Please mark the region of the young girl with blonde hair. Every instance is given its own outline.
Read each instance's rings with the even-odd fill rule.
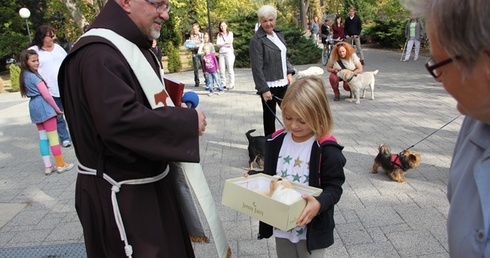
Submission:
[[[347,160],[342,153],[343,146],[339,145],[332,134],[333,128],[333,119],[326,93],[325,86],[321,78],[314,76],[307,76],[296,80],[287,91],[281,104],[282,116],[285,128],[275,132],[268,137],[266,145],[264,168],[264,173],[271,175],[278,175],[291,181],[323,189],[322,193],[317,197],[307,195],[301,196],[306,200],[307,204],[297,221],[297,226],[289,231],[285,232],[261,222],[259,228],[259,239],[275,236],[277,257],[324,257],[326,248],[334,243],[334,206],[340,199],[342,192],[342,184],[346,181],[343,168]]]

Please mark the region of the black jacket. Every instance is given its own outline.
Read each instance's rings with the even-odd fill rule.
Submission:
[[[353,19],[352,19],[349,17],[348,16],[345,20],[344,27],[344,34],[348,36],[351,36],[356,35],[360,36],[362,29],[362,24],[361,20],[358,15],[354,15]]]
[[[343,168],[346,163],[346,159],[342,153],[343,146],[338,144],[333,136],[330,136],[313,143],[309,165],[309,186],[322,188],[323,192],[316,199],[320,202],[321,206],[319,213],[307,226],[307,247],[308,251],[319,249],[326,248],[333,244],[334,240],[333,232],[335,227],[334,216],[334,206],[340,199],[342,192],[342,185],[345,181],[345,176]],[[271,175],[276,175],[277,162],[279,153],[286,133],[283,128],[268,137],[266,145],[266,155],[264,163],[264,173]],[[272,226],[260,221],[258,239],[269,238],[272,234]]]
[[[285,79],[283,75],[281,55],[281,51],[272,41],[267,38],[267,34],[261,26],[259,28],[252,38],[249,43],[249,53],[251,62],[253,79],[255,83],[255,87],[259,94],[269,91],[269,88],[267,82],[275,81],[281,79]],[[284,34],[275,28],[274,31],[281,41],[287,47]],[[286,59],[287,74],[294,74],[295,72],[294,68]]]

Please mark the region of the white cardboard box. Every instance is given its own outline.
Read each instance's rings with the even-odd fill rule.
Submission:
[[[306,205],[306,201],[302,199],[292,204],[288,205],[273,199],[263,194],[269,192],[270,184],[272,177],[261,173],[247,177],[242,177],[226,180],[222,198],[222,204],[235,210],[259,220],[284,231],[288,231],[296,226],[296,222],[302,211]],[[294,189],[301,194],[308,194],[313,196],[317,196],[323,191],[321,189],[293,182]]]

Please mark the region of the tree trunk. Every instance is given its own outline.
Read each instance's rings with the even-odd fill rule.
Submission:
[[[300,13],[301,27],[303,30],[307,30],[308,29],[307,22],[306,14],[310,3],[310,0],[300,0]]]
[[[64,3],[73,19],[76,22],[78,29],[79,27],[81,32],[83,30],[83,26],[87,24],[86,18],[84,16],[78,8],[77,8],[75,0],[62,0],[63,4]]]
[[[98,15],[107,2],[107,0],[92,0],[93,2],[93,7],[95,11],[96,15],[97,13]]]

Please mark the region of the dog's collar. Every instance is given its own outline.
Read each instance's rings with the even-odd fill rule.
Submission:
[[[351,75],[349,79],[348,77],[346,81],[349,82],[355,77],[358,75],[357,74],[353,73],[352,76]]]

